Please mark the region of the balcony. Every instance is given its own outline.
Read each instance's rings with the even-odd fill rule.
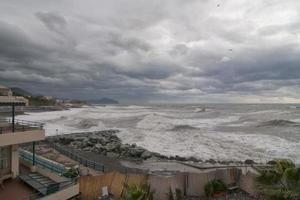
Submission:
[[[45,132],[43,129],[43,124],[41,123],[25,121],[26,120],[14,120],[9,119],[5,120],[1,120],[0,123],[0,146],[12,145],[43,140],[45,137]]]

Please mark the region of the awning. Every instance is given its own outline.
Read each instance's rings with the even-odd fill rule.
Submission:
[[[28,100],[23,97],[7,96],[0,96],[0,106],[14,106],[12,105],[19,106],[24,106],[28,105]]]

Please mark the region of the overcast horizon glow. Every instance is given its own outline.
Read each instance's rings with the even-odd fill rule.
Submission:
[[[254,103],[300,103],[300,1],[294,0],[281,1],[277,0],[155,0],[151,1],[141,0],[104,1],[98,0],[77,1],[69,0],[52,1],[32,0],[25,1],[7,0],[0,0],[0,84],[23,88],[37,94],[44,94],[67,98],[92,99],[107,97],[114,98],[122,102],[184,102]]]

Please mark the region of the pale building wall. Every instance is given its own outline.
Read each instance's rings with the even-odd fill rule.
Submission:
[[[36,141],[40,141],[45,139],[45,131],[43,130],[33,130],[31,131],[18,132],[10,133],[0,134],[0,146],[4,146],[11,145],[19,144]]]
[[[1,87],[0,88],[0,96],[12,96],[12,92],[9,88]]]
[[[19,160],[18,149],[18,145],[12,145],[11,152],[11,171],[14,179],[15,178],[19,175]]]

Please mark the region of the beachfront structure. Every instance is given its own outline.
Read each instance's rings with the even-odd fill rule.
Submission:
[[[6,107],[10,106],[12,109],[12,117],[6,120],[1,120],[0,125],[0,184],[1,182],[1,177],[14,178],[19,175],[19,167],[18,148],[20,144],[31,142],[39,141],[45,139],[45,133],[41,126],[39,127],[35,124],[31,124],[28,122],[15,121],[15,106],[26,106],[27,102],[23,97],[4,96],[0,96],[0,106],[6,106]]]
[[[4,86],[0,85],[0,96],[12,96],[12,90],[11,89]]]
[[[69,180],[54,173],[52,171],[59,168],[53,163],[46,160],[48,159],[37,157],[35,154],[35,145],[37,141],[45,140],[45,132],[41,123],[31,122],[15,119],[15,107],[20,106],[26,106],[28,103],[25,98],[21,97],[8,96],[0,96],[0,106],[11,107],[11,117],[0,120],[0,199],[20,200],[33,199],[53,200],[57,199],[61,200],[68,199],[79,194],[79,185],[75,182]],[[20,145],[29,144],[32,148],[32,153],[20,149]]]

